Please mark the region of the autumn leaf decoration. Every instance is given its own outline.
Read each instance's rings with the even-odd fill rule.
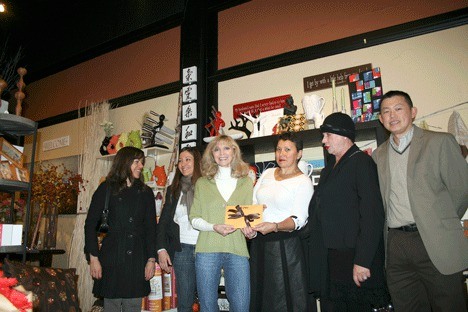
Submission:
[[[236,209],[229,209],[228,212],[232,213],[228,215],[228,219],[235,219],[244,218],[246,225],[250,227],[250,222],[252,222],[256,219],[258,219],[260,218],[260,214],[256,213],[245,215],[240,205],[236,205],[235,208]]]
[[[49,164],[47,165],[41,164],[38,169],[34,174],[32,189],[32,199],[39,204],[41,208],[45,208],[48,205],[55,205],[61,211],[67,207],[71,207],[76,212],[77,199],[78,193],[85,190],[85,185],[87,181],[82,179],[81,175],[66,168],[64,164],[57,165]]]

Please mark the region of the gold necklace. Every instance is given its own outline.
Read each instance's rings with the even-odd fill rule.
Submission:
[[[281,168],[278,167],[275,171],[275,179],[278,180],[285,180],[296,176],[300,174],[298,173],[303,173],[297,168],[295,168],[293,172],[284,174],[281,172]]]

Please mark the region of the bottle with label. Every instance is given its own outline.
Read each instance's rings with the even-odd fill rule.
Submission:
[[[176,280],[176,276],[173,267],[171,267],[171,284],[172,290],[171,305],[171,309],[177,308],[177,297]]]
[[[157,192],[156,196],[155,197],[156,214],[158,218],[161,214],[162,204],[163,197],[161,192]]]
[[[163,276],[163,310],[170,310],[171,308],[172,287],[172,285],[171,274],[167,273],[164,273]]]
[[[162,312],[163,287],[162,284],[162,271],[160,267],[156,262],[155,264],[156,268],[154,277],[150,280],[151,291],[148,297],[148,310],[151,312]]]

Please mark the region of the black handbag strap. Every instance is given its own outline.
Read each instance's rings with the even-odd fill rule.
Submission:
[[[98,232],[103,233],[107,233],[109,229],[108,220],[109,206],[110,194],[111,192],[109,184],[107,184],[106,191],[105,203],[103,211],[102,211],[100,223],[98,228]]]
[[[107,215],[105,216],[107,217],[109,211],[108,206],[109,206],[110,194],[110,188],[109,184],[107,184],[106,193],[105,203],[103,211],[103,214]]]

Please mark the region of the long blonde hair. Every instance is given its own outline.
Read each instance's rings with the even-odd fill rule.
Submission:
[[[218,171],[218,165],[215,160],[213,156],[213,151],[218,143],[223,143],[233,149],[233,159],[230,166],[232,170],[231,176],[235,178],[239,178],[247,176],[249,169],[249,165],[242,160],[241,151],[236,141],[229,136],[225,135],[221,135],[216,137],[209,143],[205,150],[203,154],[202,161],[202,174],[212,180]]]

